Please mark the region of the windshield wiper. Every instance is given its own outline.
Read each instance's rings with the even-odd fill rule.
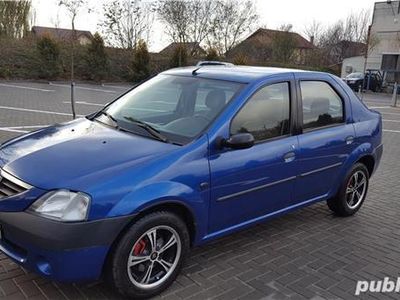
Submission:
[[[144,129],[154,137],[161,141],[166,143],[169,142],[167,138],[163,135],[156,129],[147,123],[140,120],[138,120],[132,117],[124,116],[124,120],[125,119],[131,122]],[[121,128],[119,129],[123,129],[123,130],[125,129]]]
[[[117,128],[119,127],[118,122],[112,115],[105,111],[101,111],[100,114],[104,115],[113,122],[114,126]]]

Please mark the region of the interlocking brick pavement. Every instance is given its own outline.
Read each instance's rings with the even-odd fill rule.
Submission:
[[[398,186],[400,182],[400,133],[392,132],[384,132],[385,151],[379,170],[372,178],[368,196],[363,207],[355,216],[348,218],[335,217],[329,210],[325,203],[316,204],[216,241],[208,245],[193,249],[180,276],[168,290],[156,298],[163,299],[333,299],[358,299],[354,294],[357,280],[379,280],[385,277],[398,278],[400,269],[400,190]],[[18,266],[4,255],[0,253],[0,297],[7,299],[122,299],[103,282],[88,284],[63,284],[47,280],[29,272]],[[0,124],[6,120],[32,122],[43,116],[32,113],[34,120],[30,120],[30,112],[21,116],[0,110]],[[399,299],[399,294],[369,294],[362,295],[361,299]],[[384,114],[384,119],[396,119],[400,121],[400,108],[380,108],[380,112],[391,112],[391,115]],[[373,106],[387,106],[388,97],[369,102]],[[400,131],[400,124],[384,121],[384,127]],[[0,139],[3,140],[16,134],[0,132]],[[61,122],[66,118],[51,116]]]

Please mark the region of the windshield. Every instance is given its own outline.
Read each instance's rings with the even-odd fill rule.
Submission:
[[[121,128],[139,134],[144,134],[149,136],[149,132],[154,134],[154,130],[164,137],[166,140],[182,144],[190,141],[204,131],[231,100],[243,85],[239,83],[217,80],[205,79],[194,77],[189,77],[166,75],[158,75],[129,92],[113,103],[103,112]]]
[[[347,78],[352,79],[354,79],[363,78],[363,74],[361,73],[353,73],[349,75],[348,74]]]

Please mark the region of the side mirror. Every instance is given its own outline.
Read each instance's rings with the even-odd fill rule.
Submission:
[[[225,147],[233,149],[247,149],[253,147],[255,142],[253,135],[249,133],[240,133],[238,134],[233,135],[228,139],[226,139],[222,140],[222,146]]]

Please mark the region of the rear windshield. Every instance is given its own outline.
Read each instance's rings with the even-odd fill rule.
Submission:
[[[358,78],[362,78],[363,76],[363,74],[361,73],[353,73],[349,75],[348,74],[348,78],[354,78],[354,79]]]

